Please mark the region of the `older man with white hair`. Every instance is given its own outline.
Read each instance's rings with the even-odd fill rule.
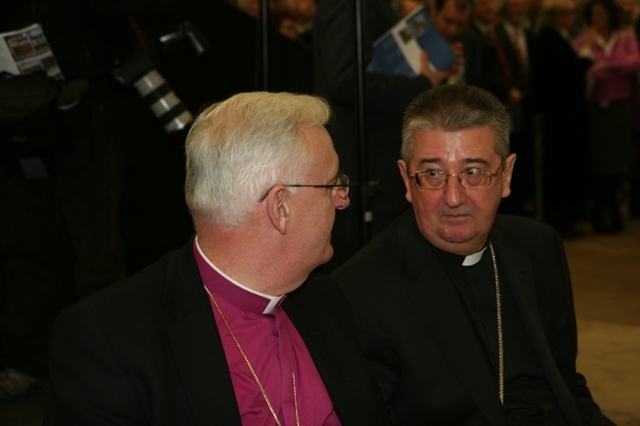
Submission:
[[[186,141],[187,174],[185,192],[197,234],[187,244],[126,281],[68,309],[59,318],[53,331],[51,353],[51,398],[46,424],[75,425],[366,425],[387,424],[376,388],[358,343],[350,312],[337,286],[324,275],[307,280],[312,270],[332,257],[331,234],[336,210],[348,207],[349,178],[339,172],[338,158],[325,127],[331,110],[321,98],[283,93],[256,92],[239,94],[205,109],[193,124]]]

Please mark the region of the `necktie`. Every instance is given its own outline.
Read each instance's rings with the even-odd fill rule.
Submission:
[[[509,62],[502,46],[499,42],[495,30],[492,28],[486,31],[485,35],[490,44],[493,48],[496,54],[498,60],[504,73],[506,83],[508,87],[512,87],[514,83],[513,74],[510,63]]]
[[[515,29],[513,36],[513,40],[512,40],[515,52],[519,61],[523,68],[523,69],[527,67],[527,62],[524,53],[522,49],[522,33],[520,29]]]

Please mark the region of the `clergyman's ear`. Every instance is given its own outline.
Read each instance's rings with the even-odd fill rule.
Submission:
[[[511,192],[511,188],[512,176],[516,160],[517,157],[515,153],[511,153],[505,160],[505,166],[502,172],[504,174],[503,185],[502,198],[505,198],[509,196]]]
[[[411,183],[408,175],[407,166],[404,160],[400,159],[397,162],[397,163],[405,188],[405,197],[408,202],[412,203],[412,196],[410,188]]]
[[[286,187],[282,185],[276,185],[269,193],[265,200],[267,209],[267,213],[272,224],[282,235],[286,234],[291,216],[290,199],[290,194]]]

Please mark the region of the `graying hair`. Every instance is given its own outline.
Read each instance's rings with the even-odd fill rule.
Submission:
[[[509,115],[503,104],[493,94],[474,86],[462,84],[440,86],[418,95],[410,104],[405,111],[402,134],[401,158],[408,164],[413,152],[413,140],[415,132],[421,130],[441,130],[447,132],[453,132],[487,125],[491,127],[495,134],[495,150],[501,157],[503,161],[509,154]]]
[[[192,215],[220,226],[239,226],[258,206],[260,197],[276,183],[297,183],[304,175],[311,160],[309,148],[300,130],[300,126],[324,126],[332,115],[326,100],[314,96],[289,93],[248,92],[235,95],[226,100],[209,106],[198,115],[187,136],[185,145],[186,163],[185,198]]]

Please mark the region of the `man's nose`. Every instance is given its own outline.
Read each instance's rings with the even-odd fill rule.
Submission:
[[[444,193],[444,198],[445,202],[448,206],[453,207],[457,206],[463,203],[466,197],[466,191],[461,182],[460,178],[457,176],[449,176],[447,180],[443,189]]]

